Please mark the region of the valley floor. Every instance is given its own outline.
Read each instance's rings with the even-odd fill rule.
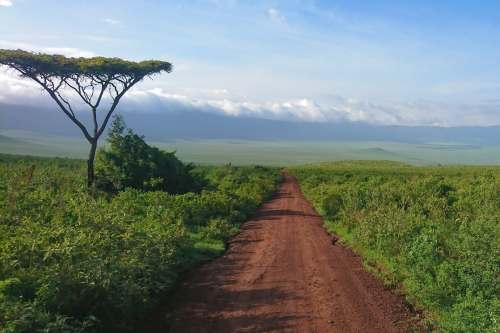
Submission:
[[[303,196],[297,183],[292,177],[286,176],[284,182],[275,197],[263,205],[256,217],[243,225],[240,234],[232,240],[225,255],[191,272],[178,287],[170,302],[153,317],[141,331],[152,332],[361,332],[405,332],[411,329],[415,316],[406,304],[403,297],[395,294],[364,269],[360,258],[348,248],[336,242],[322,227],[322,220]]]

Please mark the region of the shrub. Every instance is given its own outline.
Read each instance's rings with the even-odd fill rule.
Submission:
[[[108,136],[108,148],[98,150],[96,165],[97,186],[102,189],[114,192],[122,190],[129,187],[146,191],[162,190],[172,193],[183,193],[195,189],[195,182],[190,173],[193,167],[189,165],[185,165],[176,157],[174,152],[165,152],[155,147],[150,146],[144,141],[144,137],[135,134],[131,129],[127,129],[121,116],[115,116]]]

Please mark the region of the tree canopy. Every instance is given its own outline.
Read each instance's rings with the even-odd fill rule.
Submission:
[[[21,75],[30,77],[43,75],[60,76],[84,75],[90,77],[95,77],[102,80],[118,78],[121,76],[132,77],[136,79],[140,79],[163,71],[168,72],[172,72],[172,65],[168,62],[154,60],[150,60],[138,62],[129,61],[118,58],[95,57],[89,58],[78,57],[78,58],[66,57],[62,55],[53,55],[38,53],[34,53],[22,50],[12,50],[0,49],[0,64],[8,66],[19,71]]]

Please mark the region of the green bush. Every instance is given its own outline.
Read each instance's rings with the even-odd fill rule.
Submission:
[[[231,236],[237,232],[237,226],[231,223],[224,219],[217,218],[209,221],[206,226],[200,229],[200,233],[204,239],[209,239],[207,240],[213,239],[218,240],[225,241]]]
[[[184,193],[195,189],[195,181],[189,172],[193,169],[191,165],[185,165],[176,157],[174,152],[165,152],[155,147],[149,146],[142,137],[136,134],[130,129],[126,129],[125,124],[121,116],[115,116],[109,133],[107,148],[98,150],[96,165],[97,184],[99,188],[114,192],[129,188],[133,188],[148,191],[162,190],[172,193]]]

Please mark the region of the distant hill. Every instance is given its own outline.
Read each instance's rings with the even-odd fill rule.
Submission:
[[[0,135],[0,144],[5,143],[10,143],[8,144],[17,143],[18,141],[12,138],[6,136]]]
[[[139,133],[143,134],[150,140],[166,142],[175,139],[229,139],[252,140],[288,140],[301,141],[305,140],[366,141],[382,141],[425,144],[430,143],[454,143],[483,146],[500,144],[500,127],[459,127],[449,128],[435,127],[381,126],[362,123],[349,122],[339,123],[316,123],[272,120],[244,117],[235,117],[191,110],[142,110],[137,112],[121,111],[127,124]],[[0,104],[0,129],[16,129],[56,135],[80,137],[78,129],[59,111],[55,109],[30,107],[14,105]]]
[[[85,157],[88,153],[88,146],[83,138],[60,137],[47,134],[40,134],[24,130],[4,130],[0,129],[0,153],[16,154],[21,155],[50,156],[72,157],[76,158]]]
[[[2,135],[0,135],[0,150],[2,153],[23,154],[46,155],[51,155],[52,152],[50,148],[31,142],[27,142],[13,138]]]

